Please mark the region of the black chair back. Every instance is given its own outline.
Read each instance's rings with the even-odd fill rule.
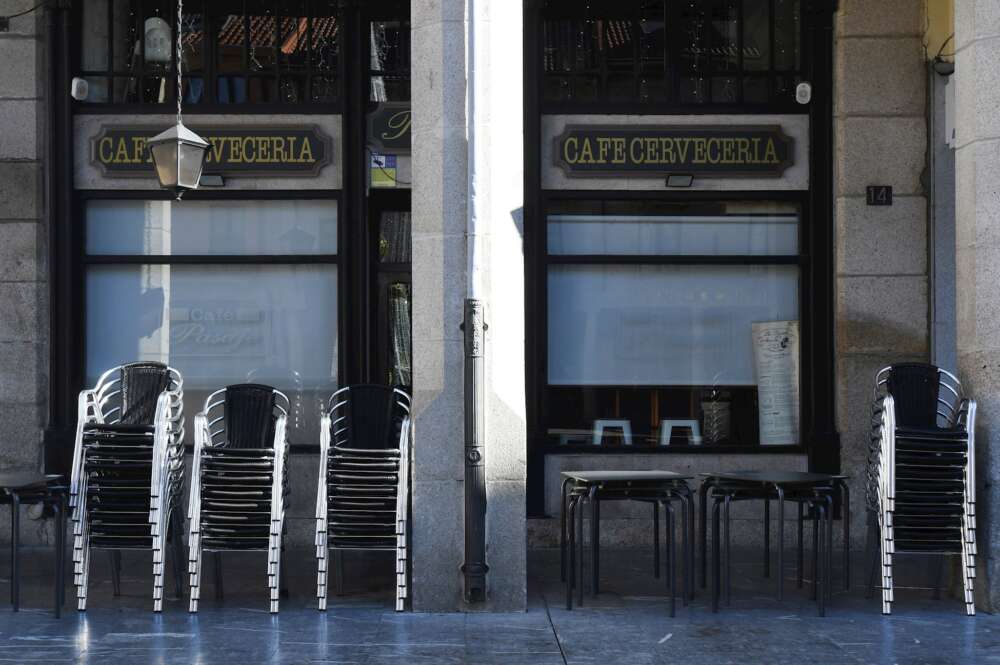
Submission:
[[[940,380],[938,367],[923,363],[901,363],[892,365],[887,380],[887,392],[892,395],[895,402],[895,414],[898,427],[925,429],[937,429],[938,402],[940,394]]]
[[[136,362],[121,366],[121,423],[127,425],[153,425],[158,399],[161,393],[169,387],[170,375],[167,365],[156,362]]]
[[[260,384],[237,384],[226,387],[225,406],[226,447],[233,449],[254,449],[269,448],[273,446],[276,422],[275,411],[275,395],[274,388]]]
[[[399,433],[406,411],[399,403],[396,393],[392,387],[380,385],[358,385],[349,387],[345,406],[346,428],[346,437],[336,435],[336,431],[343,427],[343,423],[338,424],[335,418],[332,426],[334,433],[332,439],[335,446],[369,449],[396,449],[399,445]]]

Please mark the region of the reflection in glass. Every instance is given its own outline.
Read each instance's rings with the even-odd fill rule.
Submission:
[[[409,263],[411,259],[411,213],[407,211],[386,211],[381,213],[379,236],[379,261],[385,263]]]
[[[102,371],[115,365],[136,360],[153,360],[167,363],[181,371],[185,380],[185,409],[189,419],[202,408],[206,394],[225,385],[249,381],[265,382],[287,392],[297,408],[289,438],[295,443],[313,443],[317,437],[319,403],[337,387],[337,274],[335,266],[226,266],[130,265],[90,267],[86,279],[87,308],[86,355],[87,382],[92,383]]]
[[[390,355],[390,369],[389,384],[407,389],[412,385],[411,324],[411,286],[406,283],[394,283],[389,286],[389,312],[390,342],[391,346]]]
[[[188,201],[178,204],[172,201],[94,200],[87,203],[86,213],[87,249],[88,254],[131,255],[250,255],[337,254],[337,202],[320,200]]]
[[[548,252],[553,255],[654,255],[658,254],[697,255],[796,255],[798,251],[798,213],[795,204],[769,202],[735,201],[682,204],[653,201],[613,202],[568,201],[551,206],[547,224]]]

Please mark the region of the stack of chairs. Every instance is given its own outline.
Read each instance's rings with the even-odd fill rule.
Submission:
[[[332,551],[340,558],[345,550],[388,550],[396,553],[396,611],[404,611],[408,595],[409,555],[408,539],[410,455],[410,397],[400,389],[375,385],[359,385],[341,389],[332,395],[322,419],[320,461],[316,509],[316,555],[318,560],[317,593],[319,610],[326,610],[327,603],[328,552]]]
[[[179,509],[184,478],[183,443],[184,434],[182,377],[177,371],[161,363],[137,362],[112,368],[102,375],[93,389],[81,391],[78,403],[78,420],[71,474],[70,500],[74,540],[73,559],[79,611],[86,610],[91,554],[94,549],[110,550],[112,554],[112,574],[116,595],[119,591],[120,549],[153,550],[154,611],[162,611],[165,552],[168,536],[173,540],[176,594],[182,593],[179,567],[182,525]]]
[[[289,402],[285,395],[272,387],[258,384],[238,384],[212,393],[206,400],[204,411],[195,417],[195,446],[188,508],[189,536],[190,612],[197,612],[200,595],[203,551],[266,551],[271,614],[279,612],[281,570],[286,498],[288,492],[287,475],[288,448],[286,431]]]
[[[974,590],[976,544],[974,439],[976,407],[975,400],[963,398],[961,385],[955,376],[932,365],[917,363],[903,363],[884,368],[877,374],[872,412],[872,433],[868,464],[869,555],[872,567],[869,578],[869,595],[874,585],[875,566],[880,563],[882,574],[882,614],[890,614],[894,598],[893,575],[894,554],[903,553],[926,553],[961,556],[965,606],[967,615],[975,615]],[[877,529],[878,549],[870,545]]]

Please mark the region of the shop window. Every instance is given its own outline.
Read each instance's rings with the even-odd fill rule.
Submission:
[[[799,363],[800,274],[798,206],[788,203],[740,201],[693,203],[667,203],[651,201],[557,201],[548,208],[547,311],[547,384],[544,417],[550,442],[567,451],[577,447],[614,447],[620,451],[698,446],[798,445],[799,441]]]
[[[559,106],[593,103],[620,103],[679,106],[791,105],[794,100],[794,90],[803,69],[799,47],[801,36],[800,0],[595,0],[587,3],[547,0],[543,13],[542,38],[543,102]]]
[[[410,34],[408,21],[374,21],[369,23],[370,37],[370,68],[369,72],[370,90],[369,101],[374,102],[410,102]]]
[[[340,21],[335,0],[187,0],[183,11],[183,101],[188,105],[335,103],[339,95]],[[79,75],[89,81],[87,103],[102,103],[151,105],[175,104],[176,4],[165,0],[84,0],[82,11],[81,67]]]
[[[336,262],[337,210],[335,201],[191,201],[91,200],[86,206],[86,378],[89,385],[107,368],[137,359],[166,362],[183,373],[187,422],[202,409],[207,394],[230,383],[255,382],[273,385],[287,393],[292,403],[289,438],[295,444],[318,444],[320,405],[338,386],[338,271]]]

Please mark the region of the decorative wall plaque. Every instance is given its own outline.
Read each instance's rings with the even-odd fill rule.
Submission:
[[[794,140],[783,133],[779,126],[651,126],[609,125],[595,126],[569,125],[555,140],[555,162],[571,177],[687,174],[704,177],[780,177],[794,162]]]
[[[314,176],[332,160],[333,152],[332,140],[316,126],[284,127],[245,126],[241,127],[193,127],[209,144],[204,173],[234,176]],[[162,131],[163,126],[152,127],[103,127],[91,141],[91,160],[106,176],[123,177],[155,177],[152,161],[146,145],[147,139]]]

